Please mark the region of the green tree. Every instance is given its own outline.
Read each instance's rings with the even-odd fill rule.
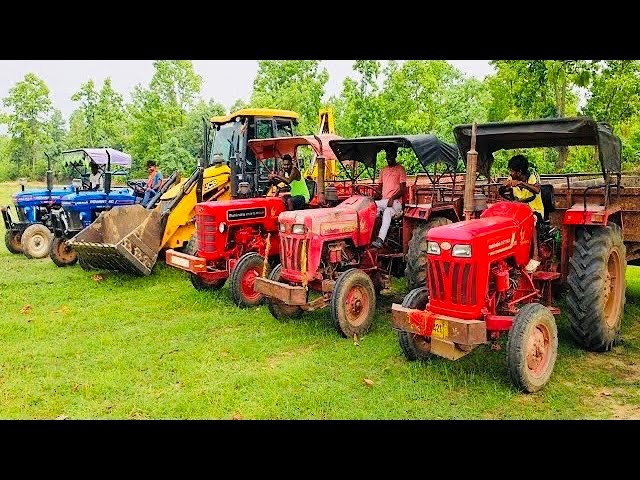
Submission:
[[[380,89],[378,82],[383,70],[381,62],[376,60],[358,60],[354,62],[353,69],[359,76],[359,81],[350,77],[344,78],[341,95],[342,102],[332,102],[338,107],[335,112],[336,120],[336,130],[341,136],[348,137],[379,135],[389,133],[384,124],[378,98]]]
[[[49,90],[45,82],[33,73],[27,73],[23,80],[16,83],[9,91],[8,96],[3,99],[3,105],[8,108],[8,112],[2,118],[3,122],[7,124],[9,133],[11,134],[10,159],[14,162],[21,173],[36,174],[36,162],[43,154],[44,147],[50,140],[47,126],[53,112],[52,104],[49,95]]]
[[[168,155],[167,151],[168,145],[175,145],[174,141],[168,142],[171,138],[176,137],[174,130],[181,128],[186,122],[188,110],[193,104],[200,92],[202,80],[195,72],[191,61],[171,61],[164,60],[153,62],[155,71],[148,88],[137,85],[132,93],[133,102],[128,109],[131,116],[129,126],[130,133],[129,148],[140,169],[146,159],[157,158]],[[177,158],[183,158],[180,152],[176,152]]]
[[[282,60],[280,61],[259,61],[258,71],[254,83],[250,102],[251,106],[258,108],[271,108],[292,110],[300,114],[298,131],[303,134],[317,133],[318,127],[318,116],[329,75],[325,68],[320,69],[320,60]]]

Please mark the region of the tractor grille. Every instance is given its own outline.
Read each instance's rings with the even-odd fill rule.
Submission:
[[[82,230],[83,228],[82,222],[80,218],[80,212],[76,211],[64,211],[67,216],[68,228],[71,230]]]
[[[476,269],[474,264],[470,262],[448,261],[442,261],[438,259],[430,258],[429,260],[428,279],[429,283],[430,297],[439,301],[462,305],[476,305],[476,283],[475,281]]]
[[[198,214],[196,220],[198,248],[198,252],[215,252],[215,238],[217,227],[214,216]]]
[[[282,269],[292,270],[298,272],[302,272],[302,266],[301,262],[302,254],[302,250],[304,238],[302,237],[294,237],[281,234],[280,237],[280,246]]]

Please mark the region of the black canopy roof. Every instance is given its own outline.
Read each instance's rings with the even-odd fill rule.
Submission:
[[[444,162],[456,168],[459,157],[458,151],[455,146],[444,142],[433,135],[410,135],[402,136],[396,135],[394,136],[377,136],[348,139],[330,140],[329,144],[340,161],[351,160],[360,162],[369,168],[375,164],[377,153],[392,145],[398,147],[411,148],[425,169],[430,164],[440,161]]]
[[[493,160],[493,152],[503,149],[587,145],[597,145],[603,173],[616,173],[621,171],[621,153],[622,147],[620,139],[612,133],[612,129],[607,123],[597,122],[588,117],[569,117],[507,122],[495,122],[476,125],[476,149],[478,153],[477,170],[488,178]],[[472,124],[454,126],[454,136],[463,159],[466,164],[466,155],[470,148]]]

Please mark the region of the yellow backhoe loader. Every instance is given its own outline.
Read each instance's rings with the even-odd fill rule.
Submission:
[[[189,178],[180,180],[177,173],[168,178],[159,193],[146,206],[136,205],[117,207],[101,214],[96,221],[69,240],[69,244],[78,254],[79,264],[85,269],[105,269],[144,275],[150,274],[160,253],[171,248],[184,249],[195,233],[195,205],[201,201],[224,200],[269,194],[270,187],[268,178],[261,173],[260,167],[247,143],[250,139],[295,135],[299,115],[293,111],[270,109],[243,109],[227,115],[212,117],[209,122],[215,134],[211,147],[207,149],[209,128],[205,129],[203,156],[197,168]],[[330,110],[322,110],[320,114],[321,129],[333,128],[333,117]]]

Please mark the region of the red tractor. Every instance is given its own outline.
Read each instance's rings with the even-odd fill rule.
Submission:
[[[533,212],[527,204],[510,201],[498,201],[477,215],[468,215],[465,221],[432,229],[427,234],[429,266],[427,286],[412,290],[400,305],[392,305],[393,326],[398,332],[399,344],[407,359],[416,360],[435,355],[454,360],[466,355],[478,345],[489,344],[498,349],[501,335],[508,333],[506,350],[509,375],[518,388],[527,392],[538,391],[549,381],[557,355],[558,335],[554,316],[560,313],[553,300],[567,284],[567,306],[571,329],[579,343],[589,350],[606,351],[613,345],[619,332],[625,304],[625,271],[627,259],[638,260],[638,233],[632,230],[625,231],[630,249],[626,250],[623,238],[623,219],[638,209],[637,205],[628,212],[631,199],[621,199],[621,143],[608,126],[584,117],[457,126],[454,132],[460,151],[467,152],[467,174],[465,188],[465,212],[473,211],[476,169],[488,178],[495,151],[524,148],[593,145],[597,147],[604,179],[578,180],[571,185],[572,176],[555,176],[555,183],[542,183],[541,190],[546,219],[536,229]],[[524,268],[532,256],[534,235],[538,235],[540,267],[531,274]],[[563,200],[562,209],[554,199]],[[567,197],[557,197],[562,190]]]
[[[190,272],[191,281],[194,287],[201,290],[215,290],[221,288],[229,277],[230,294],[235,304],[242,307],[260,305],[264,296],[254,290],[254,279],[271,271],[271,264],[277,264],[281,254],[277,218],[286,208],[282,198],[277,191],[275,196],[259,197],[200,203],[196,206],[196,242],[191,242],[186,253],[168,249],[166,256],[166,264]],[[273,159],[277,161],[287,153],[296,159],[299,147],[308,146],[312,151],[316,161],[321,168],[317,169],[323,186],[325,161],[335,162],[336,158],[329,146],[329,140],[341,138],[332,134],[323,134],[318,136],[299,136],[252,140],[247,143],[258,161],[264,166],[267,160]],[[309,207],[318,206],[318,197],[323,197],[323,191],[315,193],[316,181],[306,179],[313,197]]]
[[[335,207],[315,210],[283,212],[278,218],[280,234],[280,264],[265,278],[255,279],[255,290],[265,295],[269,310],[275,318],[298,317],[305,311],[311,311],[329,306],[335,328],[342,336],[349,337],[366,333],[372,324],[378,292],[389,286],[391,276],[401,276],[406,273],[414,285],[424,284],[424,272],[414,276],[415,266],[426,261],[426,242],[423,237],[430,228],[459,220],[463,198],[456,189],[458,151],[454,146],[444,143],[433,135],[413,135],[331,140],[329,144],[344,168],[350,163],[354,194]],[[371,241],[376,238],[381,222],[374,199],[380,195],[379,184],[374,183],[377,155],[391,145],[400,149],[400,158],[416,157],[432,182],[427,186],[418,184],[418,175],[404,200],[403,215],[393,221],[383,248],[372,248]],[[372,183],[358,183],[366,172]]]

